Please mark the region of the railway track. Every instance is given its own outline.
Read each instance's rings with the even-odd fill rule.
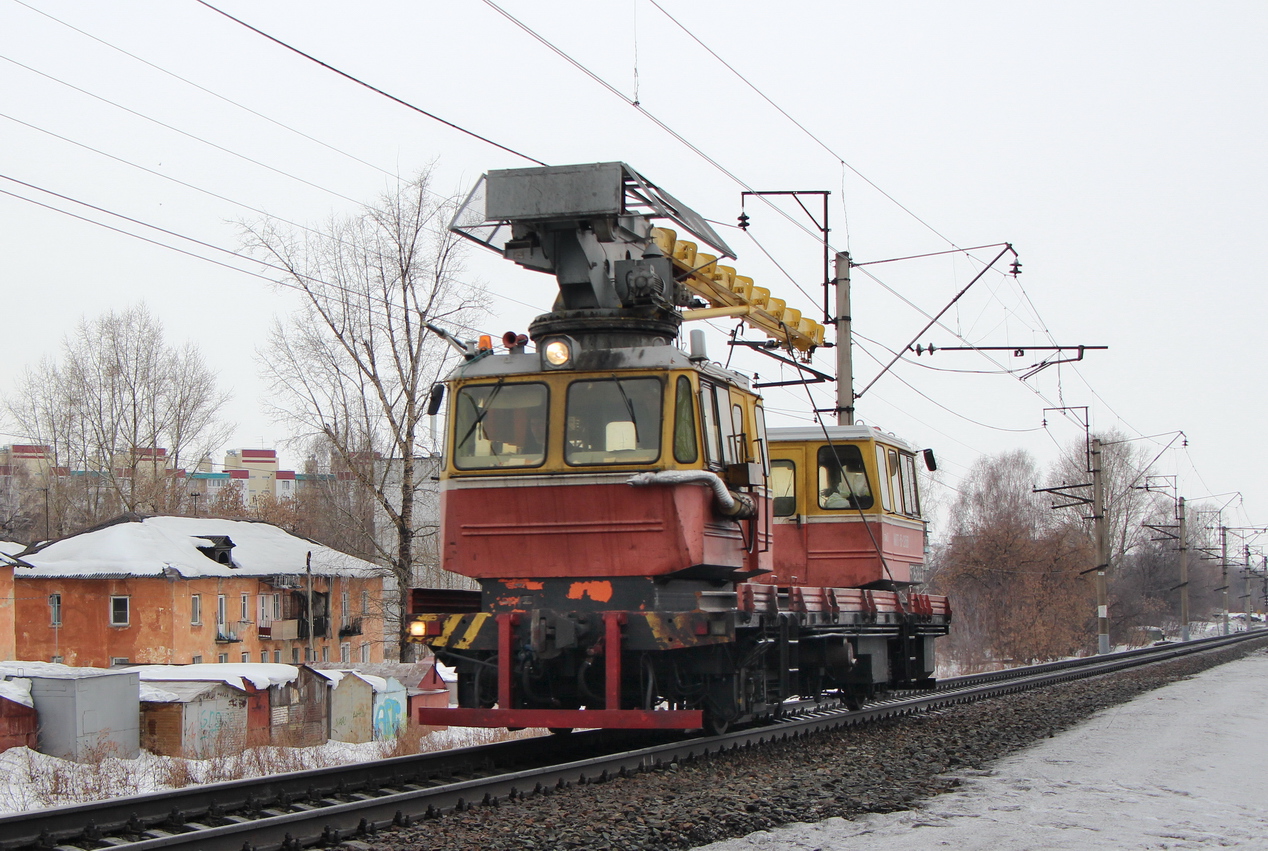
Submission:
[[[1268,633],[1250,633],[944,680],[935,691],[892,695],[853,712],[837,707],[802,705],[797,713],[773,725],[713,737],[615,736],[596,731],[568,737],[568,762],[559,762],[559,739],[537,739],[182,789],[0,818],[0,849],[158,849],[293,849],[371,835],[387,827],[480,805],[488,805],[565,786],[595,782],[709,754],[954,705],[1157,662],[1251,640],[1268,640]]]

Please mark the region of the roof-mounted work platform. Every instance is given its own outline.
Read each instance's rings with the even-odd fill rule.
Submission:
[[[451,225],[453,231],[499,253],[523,267],[556,275],[560,295],[554,307],[556,314],[578,311],[601,311],[608,315],[636,312],[645,315],[649,309],[674,320],[735,316],[779,342],[804,353],[823,343],[824,328],[731,267],[719,264],[717,260],[736,256],[705,219],[622,162],[489,171],[479,181],[460,208]],[[653,219],[667,220],[699,241],[679,240],[677,231],[653,226]],[[698,242],[717,254],[700,252]]]

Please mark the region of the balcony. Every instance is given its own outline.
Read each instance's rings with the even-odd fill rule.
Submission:
[[[362,618],[356,618],[345,622],[341,626],[338,633],[340,638],[351,636],[357,636],[362,634]]]
[[[291,640],[299,637],[299,620],[295,619],[273,620],[268,628],[269,630],[269,638],[272,640]]]
[[[215,640],[216,644],[223,644],[240,642],[242,640],[237,633],[229,630],[223,625],[218,625]]]
[[[312,638],[325,638],[329,636],[330,632],[330,620],[328,616],[316,616],[312,618]],[[306,639],[309,637],[309,624],[307,619],[298,619],[298,633],[297,638]]]

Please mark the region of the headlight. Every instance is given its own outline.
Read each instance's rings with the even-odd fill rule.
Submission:
[[[409,634],[414,637],[424,637],[427,633],[427,623],[423,621],[414,621],[409,624],[408,629]]]
[[[542,352],[546,367],[561,368],[568,364],[571,358],[571,348],[568,341],[559,339],[548,342]]]

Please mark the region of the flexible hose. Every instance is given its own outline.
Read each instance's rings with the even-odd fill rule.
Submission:
[[[738,519],[752,517],[756,513],[755,502],[750,496],[729,491],[722,479],[714,472],[699,470],[697,471],[666,471],[646,472],[634,475],[627,481],[631,486],[668,485],[698,483],[708,485],[713,491],[718,508],[724,515]]]

